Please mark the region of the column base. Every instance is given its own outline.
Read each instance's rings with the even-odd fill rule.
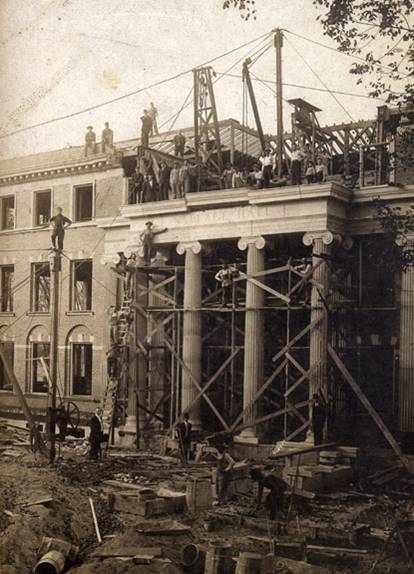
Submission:
[[[248,428],[243,430],[240,434],[234,437],[234,442],[240,444],[247,444],[258,445],[259,443],[259,439],[251,428]]]
[[[115,444],[122,447],[136,447],[136,416],[128,415],[126,423],[123,427],[119,427],[116,431],[115,438]]]

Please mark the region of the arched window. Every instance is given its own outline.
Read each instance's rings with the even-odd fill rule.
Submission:
[[[27,391],[34,393],[47,393],[49,388],[49,383],[50,377],[49,373],[50,365],[50,336],[46,327],[42,325],[37,325],[30,330],[27,340],[27,350],[28,354],[27,361]]]
[[[88,396],[92,395],[93,352],[93,338],[86,327],[82,325],[78,325],[69,332],[66,343],[67,353],[67,366],[66,370],[67,378],[67,388],[69,394],[79,396]]]
[[[0,343],[2,347],[3,352],[11,368],[14,368],[14,340],[8,337],[7,325],[0,325]],[[5,372],[4,366],[2,361],[0,359],[0,391],[7,391],[12,390],[12,386],[11,382],[7,378]]]

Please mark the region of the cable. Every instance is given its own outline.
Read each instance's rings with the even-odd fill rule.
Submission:
[[[174,75],[139,89],[106,101],[72,113],[35,124],[21,128],[12,132],[0,135],[0,139],[3,139],[7,137],[59,121],[77,116],[94,110],[99,108],[122,100],[138,94],[146,90],[154,88],[169,82],[187,74],[193,71],[193,68],[185,70]],[[273,32],[268,32],[260,36],[209,60],[195,67],[204,67],[239,50],[246,46],[256,42],[262,38],[269,36]]]
[[[336,90],[327,90],[324,88],[318,88],[309,86],[287,83],[284,82],[282,85],[286,87],[292,87],[314,91],[329,93],[329,92],[337,94],[368,99],[374,100],[385,101],[385,99],[380,98],[376,98],[367,95],[340,91]],[[274,85],[274,81],[261,78],[253,74],[255,80],[264,84]],[[222,73],[225,75],[234,78],[242,79],[241,75],[234,74],[230,74]],[[403,94],[403,92],[391,92],[397,94]]]
[[[311,71],[320,82],[327,90],[338,104],[349,117],[353,123],[355,120],[345,107],[332,92],[325,83],[320,77],[313,69],[307,61],[300,53],[296,48],[292,42],[287,39],[288,44],[291,45],[295,52],[305,64]]]
[[[295,36],[311,43],[343,55],[352,59],[360,61],[366,64],[366,60],[362,57],[357,56],[349,54],[331,46],[322,43],[297,33],[293,32],[289,30],[285,29],[284,32],[291,35]],[[389,69],[391,74],[395,71],[391,67],[383,64],[375,64],[376,67]],[[402,74],[407,76],[409,74]]]

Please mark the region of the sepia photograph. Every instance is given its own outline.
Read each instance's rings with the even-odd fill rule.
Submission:
[[[0,574],[414,574],[414,0],[0,0]]]

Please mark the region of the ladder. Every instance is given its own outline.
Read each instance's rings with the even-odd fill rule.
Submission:
[[[120,352],[118,361],[122,368],[117,368],[116,378],[112,378],[108,377],[104,395],[101,404],[102,412],[103,432],[111,437],[115,422],[116,408],[119,397],[120,384],[128,366],[125,351],[128,346],[128,338],[131,322],[130,320],[132,299],[128,296],[124,296],[118,315],[117,332],[117,345]]]

